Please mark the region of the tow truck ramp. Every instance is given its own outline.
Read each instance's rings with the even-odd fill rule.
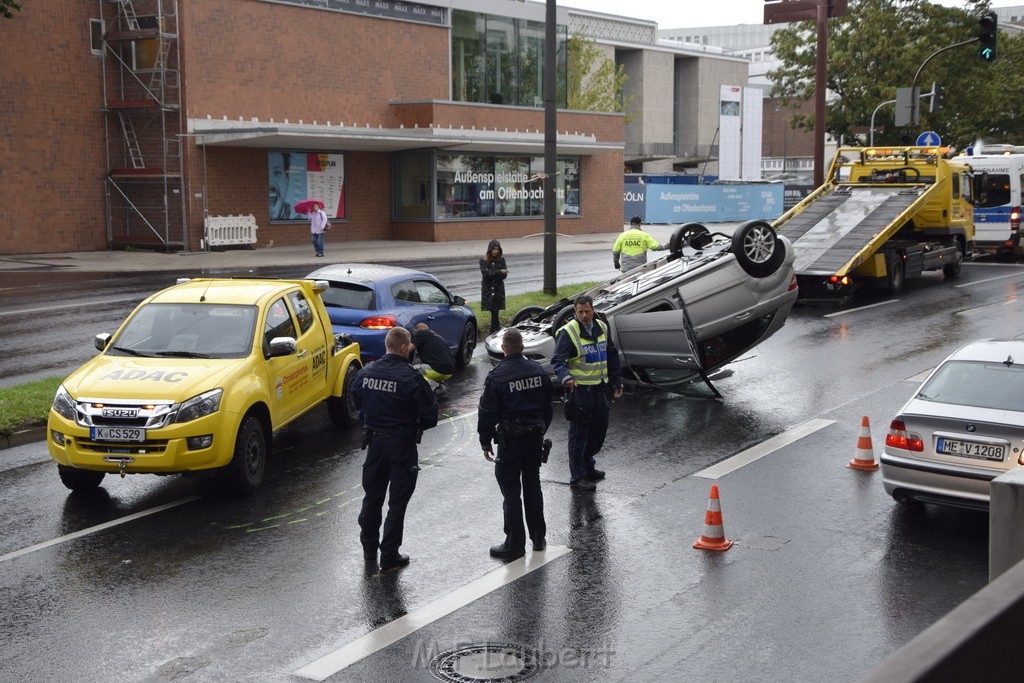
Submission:
[[[840,186],[821,198],[806,210],[778,228],[778,233],[790,239],[796,250],[795,270],[798,274],[815,275],[842,274],[857,263],[851,263],[859,252],[876,240],[883,242],[898,230],[903,221],[896,220],[903,214],[914,209],[918,202],[926,202],[928,192],[932,187],[901,188],[889,187],[860,187]]]

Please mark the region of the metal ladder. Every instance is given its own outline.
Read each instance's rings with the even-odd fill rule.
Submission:
[[[117,113],[125,142],[125,146],[131,158],[132,166],[135,169],[141,169],[145,168],[141,147],[132,122],[131,116],[127,110],[118,110]]]
[[[139,25],[136,12],[132,0],[112,0],[118,7],[119,14],[124,20],[129,30],[139,30]]]

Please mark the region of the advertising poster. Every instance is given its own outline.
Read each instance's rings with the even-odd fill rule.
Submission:
[[[332,218],[346,218],[344,187],[344,155],[335,153],[269,151],[268,158],[269,208],[271,221],[294,220],[306,219],[305,215],[294,211],[295,204],[306,199],[318,199],[324,202],[327,215]]]
[[[783,185],[777,184],[701,186],[655,185],[648,184],[646,194],[646,221],[655,224],[667,224],[691,222],[726,222],[758,219],[773,220],[783,213]]]

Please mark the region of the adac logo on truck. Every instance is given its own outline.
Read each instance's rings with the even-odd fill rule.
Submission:
[[[188,377],[188,373],[180,371],[170,371],[158,370],[154,371],[134,370],[126,370],[114,370],[99,378],[102,380],[123,380],[134,381],[136,380],[147,381],[179,382]]]

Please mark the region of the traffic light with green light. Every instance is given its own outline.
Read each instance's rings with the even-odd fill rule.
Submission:
[[[998,18],[997,13],[993,11],[985,12],[980,18],[979,23],[979,56],[985,61],[991,62],[996,60],[997,54]]]

